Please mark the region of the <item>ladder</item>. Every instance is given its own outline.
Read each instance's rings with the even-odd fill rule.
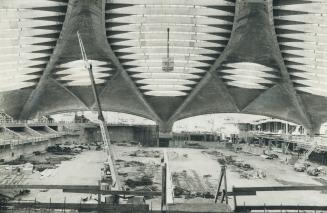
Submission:
[[[312,145],[306,153],[305,155],[305,159],[303,160],[308,160],[313,151],[316,149],[317,145],[315,144],[313,145]]]

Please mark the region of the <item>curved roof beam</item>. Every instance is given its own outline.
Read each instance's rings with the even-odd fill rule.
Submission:
[[[60,55],[62,49],[65,44],[63,39],[65,32],[66,27],[68,24],[73,7],[74,3],[78,0],[69,0],[68,2],[67,9],[64,21],[63,22],[62,29],[53,51],[40,79],[36,87],[32,92],[27,100],[24,104],[21,112],[19,116],[19,119],[25,119],[29,117],[33,110],[33,109],[37,104],[40,100],[40,98],[43,93],[43,89],[47,83],[48,79],[51,75],[52,70],[53,70],[58,59]]]

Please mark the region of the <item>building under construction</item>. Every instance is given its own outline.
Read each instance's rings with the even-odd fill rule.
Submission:
[[[0,0],[0,212],[8,213],[13,212],[100,212],[126,213],[161,212],[181,213],[260,212],[327,212],[327,138],[324,124],[327,120],[327,2],[323,0],[65,0]],[[189,127],[176,130],[177,122],[187,123]],[[216,119],[217,115],[234,117],[223,120]],[[204,118],[209,121],[200,128]],[[247,121],[244,116],[254,116]]]

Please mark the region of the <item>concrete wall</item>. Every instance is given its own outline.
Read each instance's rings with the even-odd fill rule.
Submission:
[[[133,128],[134,130],[134,138],[136,141],[140,141],[143,146],[158,146],[159,134],[159,128],[156,126],[137,126]]]
[[[120,142],[133,141],[135,140],[134,131],[134,127],[130,126],[124,126],[126,127],[118,126],[112,126],[107,129],[109,129],[109,133],[112,141],[115,142]]]
[[[173,140],[176,141],[186,141],[209,142],[215,142],[220,140],[221,139],[221,135],[216,134],[204,133],[185,132],[184,132],[180,133],[173,133]]]
[[[112,126],[108,127],[110,138],[113,143],[118,142],[118,143],[129,142],[140,142],[144,146],[157,146],[158,134],[158,128],[155,126]],[[83,129],[81,134],[80,139],[81,143],[91,143],[98,142],[102,141],[100,129],[95,127],[87,127]]]
[[[80,131],[79,139],[80,143],[85,144],[89,143],[93,143],[101,141],[101,136],[99,132],[101,130],[98,128],[81,128],[81,133]]]

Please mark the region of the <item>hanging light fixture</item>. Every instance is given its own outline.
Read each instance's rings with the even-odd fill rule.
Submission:
[[[169,36],[170,30],[171,29],[167,28],[167,57],[164,57],[162,63],[162,70],[166,72],[170,72],[174,70],[174,61],[173,57],[170,57],[169,54],[169,47],[170,49],[169,42]]]

